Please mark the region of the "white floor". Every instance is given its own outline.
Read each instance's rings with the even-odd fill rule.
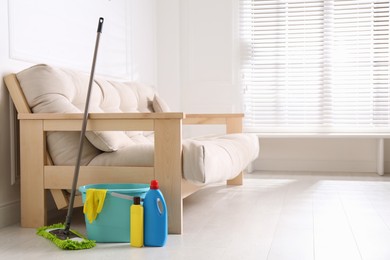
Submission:
[[[93,249],[77,251],[62,251],[49,241],[36,235],[34,229],[25,229],[14,226],[0,229],[0,259],[84,259],[183,259],[187,260],[196,259],[279,259],[296,260],[315,259],[334,260],[338,259],[347,260],[363,259],[368,260],[390,259],[390,175],[333,173],[314,174],[308,173],[271,173],[258,172],[246,175],[244,186],[232,186],[218,185],[201,190],[184,201],[184,235],[170,235],[166,246],[162,248],[132,248],[127,244],[99,244]],[[77,212],[72,228],[85,233],[81,212]]]

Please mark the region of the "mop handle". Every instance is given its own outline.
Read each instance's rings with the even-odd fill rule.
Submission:
[[[74,173],[71,193],[65,225],[65,232],[69,232],[73,211],[74,202],[78,179],[81,161],[84,140],[86,129],[88,118],[88,114],[90,99],[94,77],[95,68],[98,49],[100,38],[100,34],[102,33],[102,29],[104,18],[100,17],[99,20],[95,47],[91,72],[90,76],[88,89],[83,119],[81,132],[80,137],[79,147],[76,165]]]

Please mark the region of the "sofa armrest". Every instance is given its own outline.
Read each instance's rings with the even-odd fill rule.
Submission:
[[[200,125],[198,124],[205,125],[209,124],[216,125],[226,125],[226,133],[241,133],[242,131],[242,120],[245,114],[241,113],[233,113],[231,114],[186,114],[184,119],[183,120],[183,124],[188,125]]]
[[[182,113],[89,113],[87,128],[87,131],[137,131],[141,130],[148,131],[154,131],[155,121],[160,120],[181,120],[186,116]],[[82,122],[83,114],[79,113],[60,114],[54,113],[34,113],[32,114],[22,113],[17,116],[19,120],[43,120],[43,127],[44,131],[80,131]]]
[[[89,119],[181,119],[185,118],[184,113],[178,112],[168,112],[166,113],[89,113]],[[32,120],[36,119],[41,120],[71,120],[78,119],[82,120],[84,114],[80,113],[18,113],[18,119],[25,119]]]

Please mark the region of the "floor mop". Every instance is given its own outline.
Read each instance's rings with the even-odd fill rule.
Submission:
[[[70,250],[87,249],[95,246],[95,241],[89,240],[79,233],[70,229],[71,222],[73,213],[73,209],[77,185],[80,167],[83,145],[88,117],[89,101],[90,99],[93,81],[98,48],[101,33],[104,20],[103,18],[99,18],[96,41],[91,72],[89,82],[88,90],[85,107],[79,146],[78,155],[73,180],[71,193],[69,203],[66,219],[64,225],[63,223],[38,228],[37,234],[50,240],[57,245],[60,249]]]

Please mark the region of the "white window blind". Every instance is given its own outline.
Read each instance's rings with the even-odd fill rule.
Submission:
[[[389,1],[379,0],[311,0],[307,1],[293,0],[240,0],[240,33],[242,48],[242,80],[245,117],[244,129],[250,132],[295,132],[358,132],[362,131],[379,132],[390,130],[390,92]]]

